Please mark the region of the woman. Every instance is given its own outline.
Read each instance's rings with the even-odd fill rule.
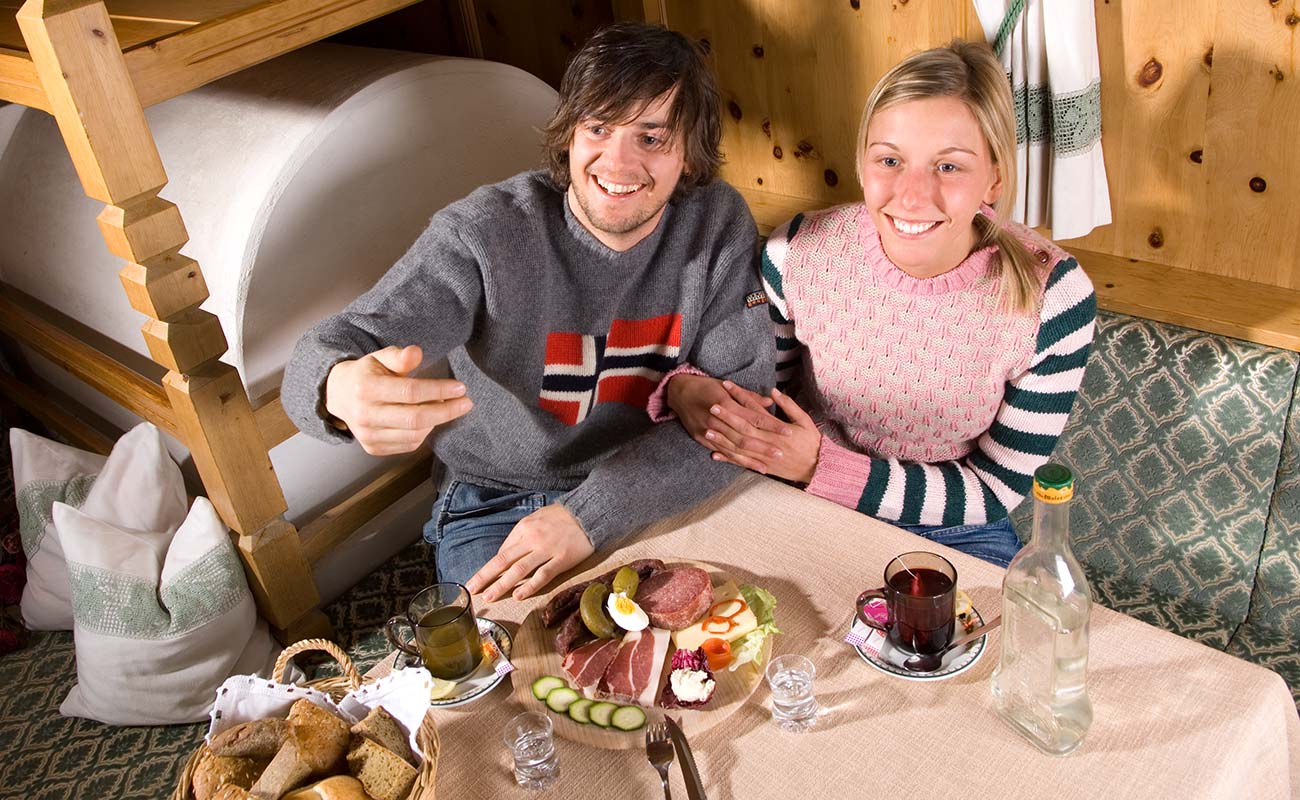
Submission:
[[[866,102],[857,140],[857,170],[865,201],[797,216],[774,231],[762,251],[762,273],[778,342],[777,389],[768,399],[684,365],[665,378],[651,404],[651,415],[663,419],[665,402],[713,457],[804,485],[807,491],[1005,567],[1020,545],[1007,515],[1031,489],[1034,469],[1050,457],[1078,391],[1094,329],[1095,294],[1075,259],[1027,227],[1006,221],[1014,202],[1016,129],[1010,90],[1000,65],[986,45],[958,41],[905,59],[881,79]],[[789,425],[762,411],[774,403]]]

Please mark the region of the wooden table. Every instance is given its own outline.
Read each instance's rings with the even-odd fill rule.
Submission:
[[[996,631],[978,664],[946,681],[919,683],[889,677],[870,668],[841,640],[850,625],[853,600],[861,589],[879,584],[885,563],[897,553],[918,549],[942,552],[959,570],[959,581],[981,611],[999,613],[1002,570],[759,476],[746,476],[721,497],[693,512],[653,527],[623,549],[601,555],[581,568],[639,557],[701,560],[768,589],[778,597],[776,653],[806,654],[817,664],[816,694],[825,713],[813,733],[785,734],[770,723],[770,695],[764,684],[732,718],[691,742],[711,799],[797,797],[812,791],[815,797],[1020,798],[1291,798],[1300,788],[1300,719],[1283,679],[1270,671],[1103,608],[1093,607],[1088,681],[1095,717],[1088,739],[1076,753],[1063,759],[1043,755],[1001,722],[993,711],[988,683],[1001,645]],[[515,786],[500,734],[506,720],[521,710],[505,682],[475,704],[438,712],[443,754],[439,764],[438,796],[461,798],[536,797]],[[561,778],[548,796],[625,799],[661,797],[658,778],[641,751],[612,752],[585,747],[560,739]],[[513,629],[540,601],[502,601],[478,610]],[[679,770],[673,766],[673,797],[686,797]]]

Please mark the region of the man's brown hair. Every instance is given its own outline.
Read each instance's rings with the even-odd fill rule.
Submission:
[[[569,151],[577,124],[587,118],[615,125],[634,118],[651,102],[674,88],[678,89],[668,118],[669,136],[678,139],[685,158],[684,174],[678,189],[705,185],[713,179],[722,161],[720,149],[721,128],[718,91],[715,79],[700,47],[681,34],[661,26],[638,23],[618,23],[598,30],[569,63],[561,83],[558,109],[544,132],[544,163],[553,182],[562,190],[570,186]]]

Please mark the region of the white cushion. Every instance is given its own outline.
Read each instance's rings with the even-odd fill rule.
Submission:
[[[60,708],[62,715],[84,717],[115,725],[178,724],[206,719],[217,687],[231,674],[269,674],[279,649],[259,617],[238,556],[227,529],[208,500],[200,496],[177,532],[134,530],[95,519],[82,510],[60,503],[54,506],[55,523],[66,553],[73,608],[77,682]]]
[[[72,627],[68,580],[62,548],[53,523],[52,510],[54,502],[62,502],[75,507],[80,506],[105,462],[105,457],[61,444],[14,427],[10,432],[16,502],[20,519],[21,540],[27,562],[27,576],[20,603],[23,621],[32,630],[66,630]]]
[[[116,526],[139,530],[173,532],[185,518],[187,503],[183,476],[169,455],[158,429],[149,423],[141,423],[119,439],[107,459],[15,429],[10,433],[24,547],[28,560],[27,580],[20,607],[28,628],[40,630],[68,630],[73,624],[63,546],[51,517],[52,503],[61,502],[82,509],[90,516]]]

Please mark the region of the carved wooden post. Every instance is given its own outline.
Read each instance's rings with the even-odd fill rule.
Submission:
[[[163,381],[172,411],[212,501],[226,523],[238,533],[238,546],[261,611],[282,638],[295,639],[329,632],[328,622],[315,607],[320,599],[294,527],[283,519],[286,503],[236,369],[218,360],[228,347],[218,318],[198,307],[209,295],[198,263],[178,252],[189,239],[177,206],[157,196],[167,178],[105,7],[100,0],[27,0],[16,17],[86,194],[108,205],[97,219],[108,249],[128,262],[119,275],[131,305],[149,318],[141,329],[153,359],[170,370]]]

